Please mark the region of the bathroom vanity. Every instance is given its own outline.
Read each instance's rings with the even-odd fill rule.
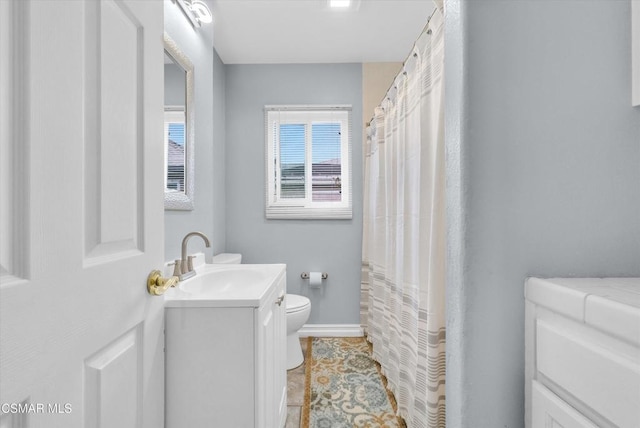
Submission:
[[[561,278],[547,279],[529,278],[525,286],[526,307],[525,312],[525,416],[527,428],[550,427],[577,428],[616,427],[625,428],[640,427],[640,278],[570,279]]]
[[[166,304],[165,346],[166,378],[166,428],[232,427],[283,428],[286,417],[286,347],[285,264],[258,265],[240,265],[206,265],[199,269],[196,277],[183,282],[165,294]]]

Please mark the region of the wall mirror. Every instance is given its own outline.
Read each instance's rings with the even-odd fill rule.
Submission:
[[[164,37],[165,58],[164,63],[164,165],[165,210],[193,210],[194,206],[194,99],[194,79],[193,64],[174,41],[165,32]]]

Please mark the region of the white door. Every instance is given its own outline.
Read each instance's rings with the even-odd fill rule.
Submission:
[[[104,427],[162,427],[164,410],[163,305],[162,298],[147,295],[146,280],[150,270],[160,268],[163,257],[162,120],[163,100],[163,2],[157,1],[115,0],[0,0],[1,161],[0,176],[0,427]]]

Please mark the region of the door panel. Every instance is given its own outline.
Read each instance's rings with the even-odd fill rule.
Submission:
[[[15,282],[26,274],[25,239],[26,212],[21,205],[27,200],[20,195],[26,195],[27,189],[25,185],[26,177],[24,173],[27,167],[25,156],[25,146],[11,143],[24,135],[24,111],[19,103],[24,86],[22,62],[10,60],[14,52],[22,50],[25,42],[22,4],[16,0],[0,1],[0,52],[2,56],[0,63],[0,87],[2,91],[0,98],[0,255],[0,275],[4,282]]]
[[[143,116],[144,76],[143,62],[144,48],[142,27],[126,4],[109,0],[88,3],[85,15],[85,35],[86,51],[84,56],[85,76],[85,163],[90,167],[85,169],[85,223],[87,264],[98,262],[103,258],[110,259],[118,254],[140,249],[141,213],[140,199],[142,178],[138,176],[138,163],[143,153],[144,135],[140,120]]]
[[[0,0],[1,127],[2,182],[0,196],[0,230],[2,234],[0,292],[0,402],[14,406],[0,408],[0,426],[59,427],[159,427],[163,426],[164,375],[162,299],[146,293],[146,276],[163,264],[163,155],[162,148],[163,100],[163,2],[112,0],[64,1]]]
[[[85,360],[84,375],[85,428],[108,426],[127,428],[140,426],[141,414],[140,385],[142,384],[140,365],[142,352],[140,327],[131,330],[89,358]],[[129,405],[134,402],[136,406]]]

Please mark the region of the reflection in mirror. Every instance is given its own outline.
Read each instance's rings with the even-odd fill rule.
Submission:
[[[185,111],[184,106],[165,104],[164,126],[165,162],[165,192],[185,192],[185,187]]]
[[[164,65],[165,87],[164,145],[165,161],[164,176],[165,198],[165,209],[182,210],[193,210],[194,145],[193,76],[193,67],[191,62],[182,52],[172,39],[165,32],[165,56]]]
[[[165,50],[164,72],[165,89],[164,106],[165,113],[164,118],[165,188],[165,192],[185,192],[185,117],[186,95],[186,73]]]

